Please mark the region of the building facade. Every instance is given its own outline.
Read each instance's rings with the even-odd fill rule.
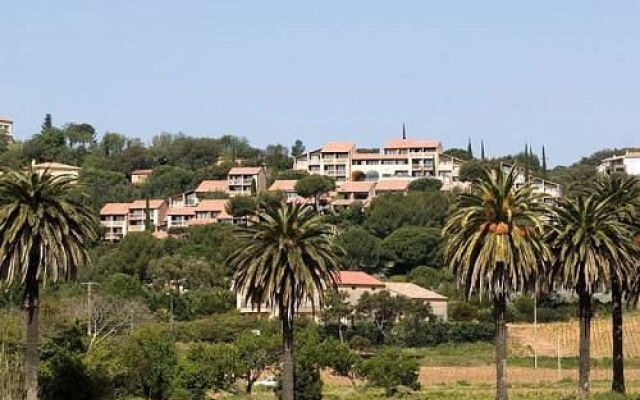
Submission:
[[[621,173],[625,173],[629,175],[640,176],[640,151],[627,151],[624,155],[610,157],[603,159],[598,167],[598,171],[604,174]]]
[[[351,142],[329,142],[319,149],[304,153],[294,158],[294,169],[303,170],[311,174],[320,174],[334,178],[339,185],[346,181],[373,181],[389,179],[399,179],[434,178],[439,179],[446,184],[457,181],[462,160],[443,154],[442,144],[438,140],[422,139],[391,139],[380,149],[357,150],[355,143]]]
[[[0,134],[8,136],[13,139],[14,133],[14,127],[13,120],[12,120],[8,117],[0,116]]]

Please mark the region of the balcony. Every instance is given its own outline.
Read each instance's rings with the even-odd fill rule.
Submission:
[[[116,227],[123,228],[127,224],[125,220],[111,221],[113,220],[104,220],[100,221],[101,226],[108,227]]]

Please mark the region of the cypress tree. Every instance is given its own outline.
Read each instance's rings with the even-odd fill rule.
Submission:
[[[481,160],[485,160],[485,149],[483,139],[481,142]]]
[[[45,114],[45,118],[41,126],[41,132],[43,133],[48,130],[50,130],[53,126],[52,121],[52,117],[50,113]]]
[[[529,147],[527,143],[526,143],[525,142],[524,159],[525,179],[528,183],[529,180],[530,168]]]
[[[543,144],[542,149],[542,168],[543,174],[546,178],[547,172],[547,163],[545,147]]]
[[[470,158],[473,159],[473,152],[470,138],[468,141],[467,150],[468,153]]]

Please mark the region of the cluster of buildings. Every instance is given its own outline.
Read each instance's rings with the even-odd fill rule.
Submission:
[[[448,310],[446,297],[427,289],[421,287],[412,283],[402,282],[384,282],[362,271],[340,271],[337,278],[337,290],[345,294],[345,301],[352,306],[356,306],[359,300],[365,293],[374,294],[385,290],[389,292],[391,296],[403,296],[410,299],[417,300],[429,305],[434,316],[443,320],[447,320],[447,314]],[[272,316],[277,315],[277,311],[265,305],[260,305],[247,303],[246,296],[242,293],[237,293],[237,300],[236,307],[242,313],[260,313]],[[308,315],[319,313],[320,309],[317,301],[311,302],[307,301],[302,304],[298,311],[299,313]]]
[[[624,173],[631,175],[640,176],[640,150],[630,151],[632,150],[628,150],[622,155],[609,157],[602,160],[598,167],[598,171],[605,174],[620,173]]]
[[[465,161],[443,153],[441,143],[435,139],[391,139],[380,149],[358,149],[353,142],[330,142],[318,149],[306,152],[294,157],[294,170],[331,177],[336,180],[336,189],[320,198],[322,206],[338,209],[357,203],[368,206],[375,197],[385,193],[406,193],[412,181],[421,177],[441,180],[443,190],[459,189],[464,191],[469,184],[460,180],[460,169]],[[164,199],[152,199],[148,205],[152,215],[150,221],[157,236],[164,237],[168,229],[215,223],[234,223],[239,221],[227,212],[228,199],[238,195],[252,196],[263,191],[282,192],[288,202],[312,204],[315,200],[301,197],[296,191],[296,180],[276,180],[268,186],[265,165],[257,167],[242,166],[232,168],[224,180],[203,180],[195,189]],[[106,231],[105,240],[117,241],[130,232],[143,231],[146,225],[145,211],[148,203],[142,199],[129,203],[106,203],[100,212],[101,222]],[[518,184],[524,185],[528,179],[535,188],[547,194],[551,199],[561,195],[560,185],[541,178],[528,176],[521,172],[518,177]],[[136,184],[144,183],[153,170],[136,170],[131,173],[131,183]]]

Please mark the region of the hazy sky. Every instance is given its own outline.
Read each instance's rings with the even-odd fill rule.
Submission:
[[[640,145],[640,1],[502,1],[360,1],[124,0],[3,1],[0,28],[0,113],[14,118],[18,136],[24,139],[38,130],[45,113],[52,112],[56,125],[72,121],[92,123],[100,132],[115,131],[147,140],[161,131],[213,136],[229,133],[245,136],[257,146],[278,142],[288,145],[299,137],[311,148],[330,139],[351,139],[363,147],[381,145],[387,137],[400,135],[403,121],[410,136],[442,139],[446,147],[464,147],[470,136],[477,152],[482,138],[490,155],[519,152],[527,141],[537,150],[545,143],[551,164],[567,163],[603,147]]]

